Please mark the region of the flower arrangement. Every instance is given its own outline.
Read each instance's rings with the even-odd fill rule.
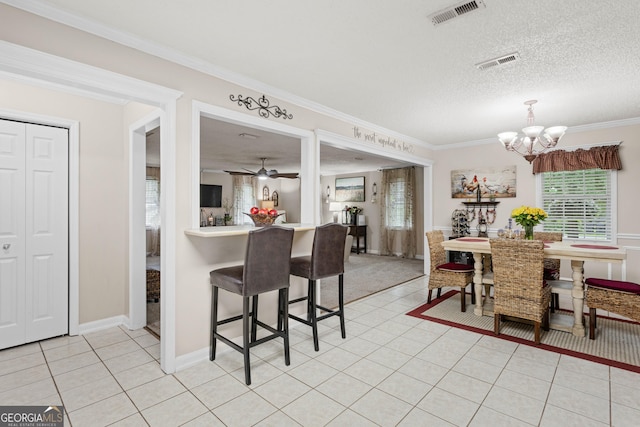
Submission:
[[[232,208],[233,210],[233,205],[230,201],[229,198],[224,198],[222,205],[223,209],[225,214],[230,215]]]
[[[516,223],[524,227],[525,233],[524,239],[528,240],[533,240],[533,227],[548,217],[548,214],[543,209],[534,207],[522,206],[511,211],[511,217],[514,218]]]
[[[534,207],[522,206],[512,210],[511,217],[514,218],[516,223],[524,227],[529,226],[535,226],[548,217],[548,215],[543,209]]]
[[[234,207],[232,203],[230,202],[228,198],[224,198],[222,205],[224,212],[224,221],[225,225],[231,225],[232,218],[231,215],[231,211],[232,211]]]
[[[356,215],[360,213],[363,209],[356,206],[346,206],[345,209],[347,211],[352,215]]]

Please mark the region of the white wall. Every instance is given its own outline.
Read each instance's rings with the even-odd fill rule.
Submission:
[[[521,156],[505,150],[496,139],[495,143],[455,149],[442,150],[435,153],[434,176],[434,228],[450,229],[452,210],[463,208],[462,200],[450,198],[450,170],[507,166],[517,165],[517,198],[499,198],[500,203],[497,207],[497,217],[495,222],[490,228],[490,236],[495,236],[496,231],[507,223],[511,210],[522,205],[536,205],[536,196],[535,177],[532,173],[532,166]],[[637,165],[640,158],[640,125],[633,125],[594,130],[570,129],[568,134],[561,140],[558,149],[623,140],[620,150],[623,168],[618,174],[618,206],[613,208],[618,221],[617,244],[628,247],[627,279],[640,283],[640,224],[637,213],[640,209],[640,202],[635,187],[640,181],[640,169]],[[587,263],[585,270],[585,276],[608,277],[607,264]],[[562,277],[570,277],[569,262],[562,262]],[[620,278],[621,274],[619,266],[613,266],[612,273],[614,278]],[[471,234],[476,233],[474,221]]]
[[[349,206],[357,206],[363,208],[362,214],[366,216],[367,230],[367,252],[375,254],[379,253],[380,241],[381,211],[380,194],[381,189],[382,171],[367,171],[369,172],[322,176],[321,178],[322,200],[321,207],[322,223],[333,222],[333,212],[328,211],[331,203],[326,203],[326,193],[327,185],[330,189],[330,202],[335,202],[335,179],[337,178],[365,176],[365,202],[339,202],[342,207]],[[418,258],[424,256],[424,250],[423,203],[424,196],[423,183],[423,168],[416,166],[416,191],[417,195],[416,200],[416,254]],[[378,194],[375,203],[372,200],[372,189],[373,183],[377,183],[377,190]],[[338,222],[342,221],[342,214],[338,214]]]

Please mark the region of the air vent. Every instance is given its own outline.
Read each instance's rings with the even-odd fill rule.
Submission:
[[[466,1],[452,6],[430,15],[429,17],[434,25],[438,25],[464,14],[471,12],[480,8],[486,7],[482,0],[476,0],[472,1]]]
[[[501,57],[486,61],[476,64],[476,67],[481,70],[483,70],[497,66],[506,64],[514,62],[520,60],[520,55],[516,52],[509,54]]]

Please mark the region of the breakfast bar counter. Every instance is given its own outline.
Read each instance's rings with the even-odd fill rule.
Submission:
[[[238,236],[247,235],[249,231],[261,228],[251,225],[237,225],[235,226],[218,226],[202,227],[194,229],[189,229],[185,230],[185,234],[191,236],[208,238],[213,237]],[[277,224],[276,226],[288,228],[292,228],[296,231],[307,231],[314,230],[315,226],[310,224],[290,223],[284,223],[282,224]]]

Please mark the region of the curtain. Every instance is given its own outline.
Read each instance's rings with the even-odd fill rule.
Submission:
[[[397,169],[384,169],[382,175],[380,201],[381,205],[380,214],[380,222],[381,226],[380,235],[380,255],[394,255],[399,253],[406,258],[415,258],[416,252],[415,219],[415,167]]]
[[[147,256],[160,256],[160,197],[160,167],[146,167],[146,178],[148,182],[146,193],[146,226],[147,234],[146,238]],[[150,185],[152,183],[155,185]]]
[[[533,174],[547,172],[572,171],[598,168],[605,170],[621,170],[622,168],[619,152],[619,145],[611,145],[594,147],[588,150],[580,149],[573,151],[557,150],[541,154],[536,157],[533,162]]]
[[[251,206],[257,206],[257,195],[260,194],[258,188],[259,184],[259,180],[252,176],[238,175],[234,175],[232,180],[233,194],[232,211],[233,223],[237,225],[241,225],[245,223],[252,223],[251,219],[243,213],[249,213]]]

